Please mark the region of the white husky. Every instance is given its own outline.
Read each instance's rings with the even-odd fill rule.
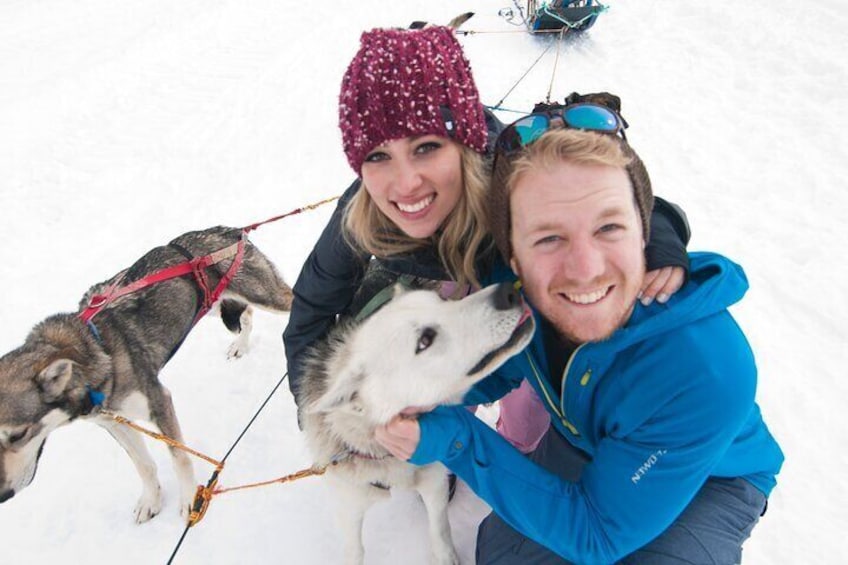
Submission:
[[[394,458],[374,440],[374,429],[407,408],[459,402],[471,387],[528,344],[534,329],[533,319],[519,294],[508,283],[489,287],[458,301],[444,301],[433,291],[399,292],[390,302],[360,324],[342,324],[324,345],[316,349],[307,365],[300,394],[303,400],[302,425],[317,465],[330,465],[327,472],[339,494],[339,517],[345,545],[345,556],[349,563],[362,563],[364,556],[361,531],[365,510],[393,487],[417,489],[427,509],[433,563],[458,564],[447,517],[448,485],[446,470],[439,464],[418,467]]]

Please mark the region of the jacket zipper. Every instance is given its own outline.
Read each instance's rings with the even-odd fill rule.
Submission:
[[[532,358],[526,350],[525,352],[535,377],[539,384],[539,388],[544,393],[545,399],[552,411],[556,414],[560,421],[573,435],[578,436],[580,435],[576,427],[567,419],[566,412],[564,407],[565,389],[568,371],[576,354],[583,345],[579,345],[574,351],[570,357],[562,376],[562,390],[560,406],[558,407],[551,397],[548,392],[548,388],[542,378]]]

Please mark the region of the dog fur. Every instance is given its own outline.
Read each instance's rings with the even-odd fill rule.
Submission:
[[[392,457],[374,439],[374,429],[405,410],[460,402],[471,387],[527,345],[535,328],[528,309],[511,285],[494,285],[458,301],[442,301],[436,292],[422,290],[402,292],[361,323],[341,323],[326,342],[312,352],[298,392],[303,404],[302,425],[316,465],[329,465],[326,474],[339,492],[339,515],[347,562],[360,564],[364,557],[361,529],[366,509],[395,487],[418,490],[427,509],[433,563],[458,564],[447,517],[448,483],[446,471],[441,464],[418,467]]]
[[[155,464],[138,433],[100,413],[92,394],[102,395],[102,407],[130,419],[152,421],[164,435],[182,441],[182,436],[168,390],[159,381],[158,374],[186,337],[204,298],[193,276],[188,275],[160,282],[119,298],[94,316],[91,328],[79,318],[79,312],[56,314],[37,324],[20,347],[0,358],[0,503],[8,499],[32,483],[46,438],[52,431],[77,419],[89,419],[106,429],[128,453],[142,480],[142,493],[133,513],[139,524],[155,516],[161,509],[160,487]],[[239,334],[229,351],[230,358],[244,355],[251,326],[251,304],[275,312],[289,311],[293,294],[267,257],[246,240],[243,262],[220,300],[221,316],[229,329]],[[89,298],[119,279],[125,285],[159,270],[187,261],[185,253],[201,257],[234,244],[242,235],[239,229],[219,227],[182,234],[168,245],[152,249],[128,269],[90,289],[80,303],[80,313],[88,304]],[[180,486],[180,509],[187,517],[196,485],[191,461],[184,452],[169,447]],[[234,260],[230,258],[206,270],[210,288],[215,286]]]

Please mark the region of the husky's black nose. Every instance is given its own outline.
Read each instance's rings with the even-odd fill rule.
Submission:
[[[520,296],[513,284],[504,282],[499,284],[493,297],[494,306],[498,310],[508,310],[520,304]]]
[[[8,500],[14,496],[15,492],[11,490],[7,490],[7,491],[0,492],[0,503],[2,503]]]

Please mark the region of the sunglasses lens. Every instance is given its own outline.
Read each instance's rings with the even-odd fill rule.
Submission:
[[[592,105],[580,105],[566,108],[563,113],[564,118],[570,127],[580,129],[603,132],[616,132],[620,129],[618,120],[612,111],[604,107]]]
[[[529,115],[515,122],[501,133],[499,143],[501,149],[507,152],[512,152],[518,150],[535,141],[548,130],[549,118],[543,115]]]
[[[521,140],[521,144],[524,146],[528,145],[535,141],[540,137],[548,130],[549,118],[544,115],[531,115],[516,123],[515,129]]]

